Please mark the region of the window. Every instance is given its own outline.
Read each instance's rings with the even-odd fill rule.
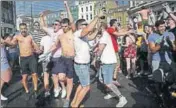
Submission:
[[[172,11],[174,11],[174,7],[172,7]]]
[[[86,7],[86,12],[88,12],[88,7]]]
[[[88,20],[88,15],[86,15],[86,20]]]
[[[82,14],[82,19],[84,19],[83,15]]]
[[[83,8],[81,8],[82,13],[83,12]]]
[[[121,16],[119,19],[119,22],[121,22]]]
[[[90,11],[92,11],[92,6],[90,6]]]
[[[92,14],[90,14],[90,20],[92,20]]]

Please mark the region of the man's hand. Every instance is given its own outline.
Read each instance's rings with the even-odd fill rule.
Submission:
[[[136,32],[134,30],[130,30],[126,33],[130,34],[134,34]]]
[[[98,18],[104,17],[105,16],[103,11],[101,10],[99,14],[98,13]]]
[[[36,50],[35,53],[40,54],[44,51],[41,50]]]
[[[171,13],[172,11],[168,4],[169,3],[165,3],[161,5],[166,9],[164,10],[168,13]]]
[[[43,61],[47,59],[47,57],[51,55],[51,52],[46,52],[48,53],[41,54],[39,57],[38,63],[39,62]]]
[[[47,15],[52,12],[50,10],[46,10],[40,13],[41,18],[42,17]]]
[[[169,46],[173,49],[173,45],[169,37],[166,37],[166,40]]]
[[[5,42],[4,38],[3,40],[1,36],[1,44],[4,44]]]
[[[64,5],[68,5],[68,2],[66,1],[64,1]]]

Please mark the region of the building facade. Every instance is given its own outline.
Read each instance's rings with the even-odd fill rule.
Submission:
[[[89,23],[91,20],[92,22],[93,17],[94,19],[95,13],[94,7],[96,2],[97,1],[79,1],[78,5],[79,3],[78,8],[78,18],[80,19],[84,19]]]
[[[114,8],[109,10],[109,15],[111,18],[109,19],[117,19],[117,22],[122,26],[120,27],[126,28],[126,26],[129,20],[127,11],[129,7],[130,6],[119,6],[118,8]]]
[[[144,1],[146,2],[142,1],[144,2],[140,1],[142,2],[137,2],[137,3],[134,1],[130,1],[130,10],[129,8],[128,12],[131,17],[133,17],[137,11],[141,10],[141,7],[144,6],[147,8],[151,9],[154,13],[156,18],[158,18],[161,12],[163,12],[163,9],[162,4],[167,2],[171,8],[172,10],[172,11],[176,12],[176,1]],[[165,18],[168,16],[164,16]],[[163,14],[166,15],[168,14]]]
[[[2,1],[0,5],[1,5],[1,10],[0,15],[1,13],[0,17],[1,15],[1,26],[2,24],[1,29],[1,35],[4,36],[4,34],[8,33],[10,34],[15,32],[16,30],[15,23],[16,25],[16,14],[15,7],[16,9],[15,4],[15,2],[13,1]]]

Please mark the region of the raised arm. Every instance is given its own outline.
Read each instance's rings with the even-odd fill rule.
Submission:
[[[91,21],[91,22],[87,27],[82,30],[81,35],[83,37],[87,35],[93,30],[99,19],[99,18],[103,16],[103,11],[100,11],[99,15],[95,17],[93,21]]]
[[[68,5],[68,2],[66,1],[64,1],[65,6],[68,14],[68,18],[69,18],[72,30],[75,31],[76,29],[76,28],[73,17],[71,13],[70,9]]]
[[[172,17],[175,22],[176,22],[176,17],[173,13],[171,9],[168,4],[169,3],[164,3],[166,4],[162,4],[165,9],[165,10],[168,14],[169,15]]]
[[[12,39],[12,40],[7,39],[9,40],[4,40],[4,43],[9,45],[14,46],[18,44],[17,37],[18,36],[14,36]]]
[[[88,36],[88,40],[90,41],[95,39],[99,31],[96,27],[94,31],[93,29],[93,32],[89,35]]]
[[[45,22],[45,17],[44,19],[46,12],[45,11],[41,13],[40,16],[40,20],[41,28],[46,32],[47,32],[47,28],[46,30],[47,27],[47,24]]]
[[[128,31],[122,31],[124,32],[116,31],[112,33],[112,34],[116,36],[117,37],[128,35],[131,35],[129,34],[134,33],[134,30],[130,30]]]
[[[174,21],[176,22],[176,17],[173,13],[169,13],[169,14]]]

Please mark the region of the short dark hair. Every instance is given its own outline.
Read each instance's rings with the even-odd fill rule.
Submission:
[[[142,6],[141,9],[148,9],[144,6]]]
[[[55,20],[55,22],[57,22],[61,23],[61,21],[59,20]]]
[[[78,30],[78,27],[81,23],[87,21],[84,19],[80,19],[76,21],[76,27]]]
[[[64,24],[70,24],[70,20],[67,18],[63,18],[65,19],[62,19],[61,23]]]
[[[11,35],[9,33],[5,33],[3,37],[3,39],[5,39]]]
[[[27,24],[25,23],[20,23],[19,26],[26,26],[27,28]]]
[[[37,21],[36,20],[33,24],[33,25],[38,24],[40,27],[40,23]]]
[[[110,22],[110,26],[113,26],[114,23],[117,22],[117,19],[111,19]]]
[[[159,27],[160,25],[165,24],[164,20],[158,20],[157,22],[156,20],[155,27]]]

